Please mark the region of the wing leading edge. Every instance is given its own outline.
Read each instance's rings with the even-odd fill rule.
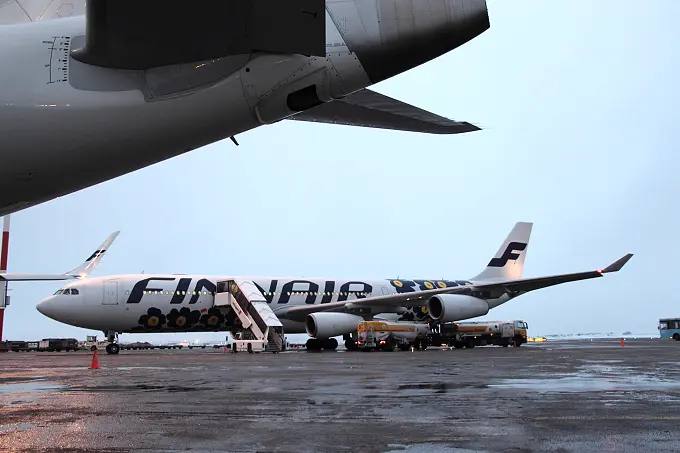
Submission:
[[[435,134],[456,134],[476,131],[482,129],[469,123],[452,120],[367,89],[363,89],[341,99],[328,102],[317,106],[288,118],[288,120],[302,121],[396,130]]]
[[[357,300],[339,302],[317,305],[292,307],[283,311],[277,311],[277,316],[296,321],[303,321],[308,314],[325,311],[348,311],[354,308],[367,307],[391,307],[424,305],[433,296],[439,294],[472,294],[482,291],[501,291],[509,293],[514,297],[531,291],[569,282],[601,277],[606,273],[618,272],[629,261],[633,254],[628,254],[603,269],[598,270],[542,277],[501,281],[490,283],[482,283],[456,287],[440,288],[418,292],[404,293],[391,295],[370,297]]]

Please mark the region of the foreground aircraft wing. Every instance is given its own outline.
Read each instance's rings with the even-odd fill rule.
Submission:
[[[165,0],[88,0],[86,6],[86,35],[84,45],[72,52],[73,58],[87,64],[120,69],[141,70],[168,65],[189,63],[234,55],[249,54],[257,51],[326,57],[325,0],[270,1],[266,0],[230,1],[198,0],[183,4],[174,4]]]
[[[362,89],[344,98],[325,103],[288,118],[290,120],[336,124],[436,134],[455,134],[476,131],[482,129],[469,123],[454,121],[381,94],[367,89]]]
[[[473,283],[469,285],[428,290],[423,291],[371,297],[347,301],[316,305],[292,307],[286,310],[276,312],[278,317],[298,321],[304,321],[305,316],[312,313],[326,311],[344,311],[364,307],[392,307],[425,305],[430,297],[439,294],[461,294],[474,295],[481,291],[501,291],[508,292],[515,296],[534,290],[569,282],[601,277],[606,273],[617,272],[628,262],[633,255],[628,254],[603,269],[577,273],[563,274],[544,277]]]
[[[87,277],[99,263],[107,250],[112,244],[120,232],[116,231],[109,236],[81,265],[63,274],[12,274],[4,273],[0,274],[0,281],[44,281],[67,280],[83,278]]]

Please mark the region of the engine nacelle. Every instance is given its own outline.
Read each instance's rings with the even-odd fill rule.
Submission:
[[[316,338],[329,338],[357,331],[357,325],[365,320],[360,316],[345,313],[327,312],[320,312],[307,315],[305,321],[305,329],[309,336]]]
[[[472,318],[485,315],[489,312],[489,305],[485,300],[466,295],[444,294],[433,296],[429,299],[427,305],[429,313],[433,320],[444,323]]]

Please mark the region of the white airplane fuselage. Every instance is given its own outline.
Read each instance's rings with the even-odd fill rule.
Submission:
[[[372,296],[421,291],[429,289],[470,285],[468,280],[350,279],[242,277],[167,274],[133,274],[83,279],[66,285],[55,294],[40,301],[37,308],[43,314],[58,321],[75,326],[89,329],[122,333],[208,331],[229,330],[228,320],[221,320],[218,327],[209,323],[217,282],[236,278],[251,280],[257,285],[275,314],[279,315],[286,333],[306,333],[304,322],[287,320],[284,312],[292,306],[305,306],[360,299]],[[414,308],[406,305],[402,307],[373,307],[369,313],[361,313],[370,316],[386,313],[401,313],[411,310],[415,318],[426,319],[426,313],[419,307]],[[497,300],[487,300],[491,309],[508,299],[503,297]],[[181,326],[172,321],[180,314],[184,316]],[[78,294],[63,294],[64,290],[76,288]],[[156,317],[151,323],[149,318]]]

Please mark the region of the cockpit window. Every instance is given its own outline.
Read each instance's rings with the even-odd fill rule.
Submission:
[[[55,292],[54,295],[60,295],[58,294],[67,295],[79,295],[79,290],[75,288],[68,288],[64,289],[60,289]]]

